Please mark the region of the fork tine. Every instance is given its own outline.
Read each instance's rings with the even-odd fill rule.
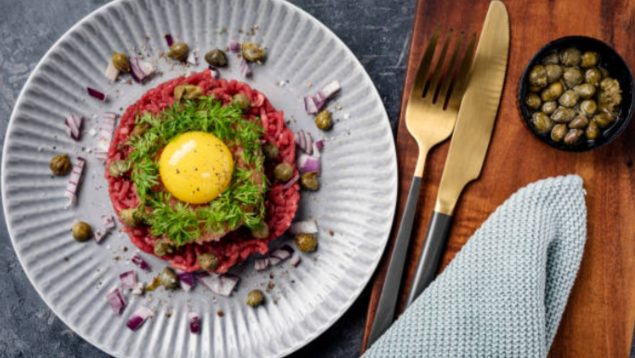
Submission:
[[[431,77],[428,82],[425,86],[423,92],[423,97],[426,98],[428,93],[430,89],[434,90],[437,86],[441,73],[441,68],[445,61],[445,57],[448,49],[452,33],[452,29],[446,36],[441,52],[437,61],[434,69],[431,74]]]
[[[452,81],[445,98],[444,108],[451,106],[458,106],[460,102],[469,78],[469,73],[471,69],[476,43],[476,34],[473,32],[460,66]]]
[[[440,94],[441,94],[443,99],[443,103],[445,102],[445,98],[450,84],[454,77],[456,70],[455,65],[459,56],[459,52],[461,51],[464,35],[462,32],[456,42],[454,51],[451,56],[450,60],[445,69],[442,76],[439,84],[435,90],[433,100],[432,100],[435,104]]]
[[[437,28],[433,34],[421,60],[415,79],[411,92],[411,96],[416,94],[417,96],[421,96],[425,84],[428,76],[428,72],[435,50],[440,30]]]

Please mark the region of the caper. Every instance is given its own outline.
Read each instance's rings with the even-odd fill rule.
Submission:
[[[590,68],[585,71],[584,75],[585,81],[586,82],[593,85],[598,85],[601,79],[602,79],[602,75],[600,71],[596,68]]]
[[[605,128],[612,124],[615,120],[614,116],[606,112],[602,112],[597,114],[593,117],[593,122],[595,122],[599,128]]]
[[[157,256],[161,257],[172,253],[174,248],[172,243],[167,239],[158,239],[154,244],[154,254]]]
[[[598,104],[600,108],[613,112],[616,106],[620,104],[622,100],[621,91],[620,85],[618,81],[612,78],[604,78],[600,83],[600,90],[598,98]]]
[[[551,131],[550,136],[551,140],[558,142],[562,141],[562,140],[567,132],[568,129],[566,124],[557,124],[555,125],[554,125]]]
[[[316,172],[308,172],[301,175],[301,184],[302,188],[308,190],[312,191],[316,191],[320,189],[320,184],[318,178],[318,173]]]
[[[64,176],[68,174],[72,169],[72,164],[70,158],[67,154],[60,154],[52,157],[49,164],[49,167],[54,176]]]
[[[583,131],[579,129],[569,129],[564,138],[564,143],[568,145],[573,145],[577,143],[580,139],[583,133]]]
[[[77,221],[72,227],[72,234],[73,238],[77,241],[82,242],[89,240],[93,235],[92,227],[87,223],[83,221]]]
[[[298,248],[301,252],[307,253],[316,252],[318,244],[317,238],[315,234],[303,233],[299,233],[295,235],[295,243]]]
[[[276,180],[280,181],[285,182],[291,179],[294,173],[294,169],[293,168],[290,164],[284,162],[277,164],[274,170],[274,176]]]
[[[267,158],[273,160],[278,158],[279,154],[279,148],[274,144],[270,142],[267,142],[263,147],[263,151],[266,157]]]
[[[525,100],[525,104],[530,108],[533,109],[537,109],[539,108],[541,104],[541,100],[539,96],[533,93],[529,93],[531,94],[528,94]]]
[[[249,62],[260,62],[264,61],[266,57],[266,53],[265,49],[252,42],[244,42],[241,46],[241,50],[243,58]]]
[[[248,294],[246,298],[246,304],[252,307],[256,307],[260,305],[264,302],[264,295],[262,291],[257,289],[253,290],[251,290]]]
[[[188,100],[192,100],[202,96],[203,95],[203,91],[199,86],[187,84],[183,84],[175,87],[174,90],[174,102],[178,102],[182,99]]]
[[[333,124],[332,116],[330,111],[326,110],[321,110],[317,115],[315,119],[316,126],[320,129],[323,130],[329,130],[332,128]]]
[[[598,55],[596,52],[590,51],[586,51],[588,52],[584,52],[581,56],[580,66],[583,68],[589,68],[595,66],[598,62]]]
[[[232,98],[231,104],[236,106],[242,110],[244,110],[243,111],[247,109],[251,106],[251,102],[249,98],[246,94],[242,93],[236,93]]]
[[[215,49],[206,53],[204,57],[207,63],[212,66],[219,67],[223,67],[227,66],[227,58],[225,52],[219,49]]]
[[[126,73],[130,71],[130,67],[128,58],[126,54],[118,52],[114,52],[111,59],[113,65],[118,71]]]
[[[151,292],[161,286],[161,280],[160,275],[158,275],[151,280],[151,282],[146,285],[145,290],[147,292]]]
[[[576,68],[572,67],[569,67],[564,70],[563,77],[565,83],[568,88],[572,88],[577,85],[583,82],[583,76],[580,70]]]
[[[170,58],[180,61],[185,61],[187,58],[189,52],[189,48],[187,44],[182,42],[175,42],[170,48],[167,54]]]
[[[589,121],[587,117],[583,115],[578,115],[570,122],[569,122],[568,126],[569,128],[578,129],[582,129],[586,127],[588,125]]]
[[[529,91],[534,93],[538,93],[540,92],[542,88],[538,86],[530,85],[529,87]]]
[[[585,135],[587,139],[591,140],[595,140],[598,136],[599,134],[599,130],[598,126],[596,122],[592,120],[587,127],[585,131]]]
[[[573,109],[562,107],[558,107],[551,116],[550,119],[557,123],[563,123],[571,121],[573,119],[575,115],[575,111]]]
[[[560,54],[560,59],[562,64],[566,66],[577,66],[580,64],[581,58],[581,54],[579,50],[574,48],[568,48]]]
[[[551,83],[561,78],[563,72],[563,68],[560,65],[556,64],[548,64],[544,66],[546,67],[545,68],[548,82]]]
[[[129,167],[127,161],[123,160],[115,160],[110,163],[108,167],[108,171],[110,176],[115,178],[123,176],[129,169]]]
[[[546,86],[548,82],[547,77],[547,73],[545,67],[541,65],[535,65],[530,71],[528,80],[530,84],[541,88]]]
[[[171,268],[169,267],[165,267],[161,272],[159,275],[159,278],[161,282],[161,285],[165,287],[166,289],[173,290],[177,289],[179,286],[179,280],[178,276],[175,271]]]
[[[557,102],[555,101],[546,101],[548,102],[544,102],[541,108],[541,111],[545,113],[550,115],[551,114],[555,111],[558,106]]]
[[[264,239],[268,238],[270,233],[268,225],[265,223],[261,223],[256,227],[251,229],[251,232],[252,236],[258,239]]]
[[[553,125],[553,123],[549,116],[541,112],[537,112],[532,115],[532,123],[537,133],[542,134],[549,132]]]
[[[551,84],[545,89],[542,91],[541,95],[541,99],[544,101],[550,101],[555,100],[564,92],[564,88],[561,82],[558,81]]]
[[[211,271],[215,270],[218,266],[219,262],[217,256],[211,253],[203,253],[205,254],[200,254],[197,256],[197,260],[199,264],[202,269],[207,271]]]
[[[123,224],[129,227],[134,227],[138,226],[143,222],[142,215],[141,211],[135,208],[128,208],[126,209],[122,209],[119,213],[120,218]]]
[[[589,100],[585,100],[580,103],[580,112],[588,117],[592,116],[596,113],[597,109],[597,105],[595,101],[591,99],[587,99]]]
[[[553,52],[545,57],[542,62],[546,65],[549,64],[558,64],[559,62],[559,57],[557,53]]]
[[[562,94],[558,100],[559,104],[565,107],[570,107],[568,108],[574,107],[577,103],[578,99],[578,95],[575,91],[571,90],[567,90]]]
[[[575,93],[580,97],[584,99],[588,99],[594,96],[596,92],[596,87],[591,84],[587,83],[586,83],[575,86],[574,89]]]

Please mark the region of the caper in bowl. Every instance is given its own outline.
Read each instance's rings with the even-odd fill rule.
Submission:
[[[554,40],[542,48],[530,61],[519,82],[518,103],[522,117],[533,134],[551,146],[562,150],[573,151],[586,151],[611,142],[625,130],[631,119],[634,109],[633,76],[627,65],[614,49],[600,40],[581,36],[571,36]]]

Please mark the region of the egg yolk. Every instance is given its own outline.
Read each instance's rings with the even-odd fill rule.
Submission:
[[[211,133],[201,132],[186,132],[172,139],[165,147],[160,157],[159,164],[160,177],[166,189],[176,198],[187,203],[200,204],[208,202],[214,199],[219,195],[230,185],[234,168],[233,156],[228,147],[218,138]]]

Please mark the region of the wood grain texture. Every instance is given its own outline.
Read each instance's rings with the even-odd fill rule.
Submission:
[[[635,318],[635,162],[635,124],[633,124],[612,144],[587,153],[569,153],[553,149],[535,138],[522,122],[516,99],[519,77],[532,55],[550,40],[569,35],[586,35],[606,41],[620,53],[631,68],[635,70],[635,41],[631,38],[635,30],[635,0],[590,0],[582,2],[571,0],[508,1],[504,3],[509,11],[511,30],[511,42],[508,72],[498,117],[486,161],[480,179],[465,188],[455,214],[455,219],[442,263],[444,268],[487,217],[514,192],[527,184],[546,177],[575,173],[583,177],[587,193],[588,219],[588,237],[583,261],[557,336],[550,352],[550,357],[625,357],[629,354]],[[417,6],[404,89],[408,89],[413,81],[416,67],[429,38],[437,26],[468,32],[479,32],[488,7],[488,0],[458,0],[454,1],[420,0]],[[423,244],[449,144],[447,141],[433,150],[426,165],[415,225],[401,295],[401,313]],[[397,215],[387,253],[391,250],[417,156],[417,146],[406,130],[402,111],[396,136],[399,159],[400,188]],[[376,272],[373,282],[362,351],[365,347],[387,266],[385,258]],[[402,95],[402,110],[408,93]]]

